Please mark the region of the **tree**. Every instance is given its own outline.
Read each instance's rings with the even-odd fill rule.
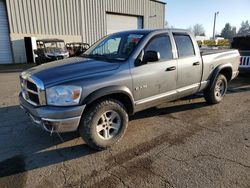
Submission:
[[[243,35],[250,34],[250,26],[248,21],[243,22],[245,21],[243,21],[241,24],[241,26],[238,32],[239,35]]]
[[[231,26],[229,23],[226,23],[226,24],[221,33],[221,36],[225,38],[226,39],[232,40],[232,39],[236,34],[236,27]]]
[[[191,26],[187,29],[191,31],[192,31],[195,36],[205,36],[205,30],[202,24],[196,24],[193,26]]]

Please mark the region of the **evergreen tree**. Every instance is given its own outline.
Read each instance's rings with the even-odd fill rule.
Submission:
[[[221,33],[221,36],[225,38],[225,39],[229,39],[230,41],[236,34],[236,27],[231,26],[229,23],[226,23],[226,24]]]
[[[241,26],[238,32],[238,35],[243,35],[250,34],[250,26],[248,21],[243,22],[245,21],[243,21],[241,24]]]

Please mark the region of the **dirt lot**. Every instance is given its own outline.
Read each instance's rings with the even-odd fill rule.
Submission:
[[[0,81],[0,187],[76,187],[200,187],[250,187],[250,77],[241,77],[230,84],[230,88],[224,101],[220,105],[208,106],[202,97],[198,95],[171,103],[167,103],[157,107],[141,112],[130,118],[129,128],[123,140],[110,150],[99,152],[89,149],[77,135],[72,133],[62,135],[64,142],[62,143],[57,135],[50,135],[33,126],[22,110],[18,107],[18,92],[19,86],[18,73],[0,73]]]

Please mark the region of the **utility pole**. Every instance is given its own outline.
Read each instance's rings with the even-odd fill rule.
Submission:
[[[214,21],[213,34],[213,40],[215,40],[215,32],[216,22],[216,18],[219,13],[219,11],[217,11],[216,13],[215,11],[214,17]]]

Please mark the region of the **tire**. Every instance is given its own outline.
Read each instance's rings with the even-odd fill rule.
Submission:
[[[80,123],[79,132],[84,141],[91,147],[98,150],[103,150],[109,148],[118,142],[124,135],[126,131],[128,124],[128,115],[124,105],[120,102],[114,99],[104,99],[96,102],[86,110],[86,111],[83,115]]]
[[[227,89],[227,85],[228,85],[226,77],[222,74],[219,74],[216,79],[213,85],[206,90],[204,92],[204,97],[207,103],[212,104],[216,104],[221,102],[226,93]]]

